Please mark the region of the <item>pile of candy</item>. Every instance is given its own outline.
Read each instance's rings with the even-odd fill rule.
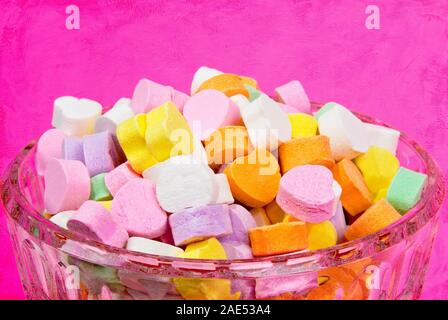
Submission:
[[[105,244],[143,253],[198,259],[245,259],[324,248],[372,234],[395,222],[418,202],[426,181],[426,175],[401,167],[395,155],[400,134],[396,130],[363,122],[342,105],[332,102],[326,104],[313,116],[308,97],[299,81],[292,81],[275,89],[275,100],[262,92],[254,79],[201,66],[195,74],[191,86],[191,96],[147,79],[142,79],[135,88],[132,99],[121,98],[111,109],[104,113],[101,104],[92,100],[67,96],[57,98],[54,103],[53,127],[42,135],[37,145],[36,164],[38,173],[44,177],[46,217],[58,225]],[[208,286],[228,292],[227,283],[220,283],[202,280],[200,293],[193,288],[199,284],[192,279],[174,279],[175,288],[185,298],[203,298]]]

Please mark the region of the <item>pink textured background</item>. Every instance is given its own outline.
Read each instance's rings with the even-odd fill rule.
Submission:
[[[258,79],[263,89],[268,92],[278,85],[295,78],[301,81],[312,99],[318,101],[335,100],[353,109],[380,118],[421,142],[435,157],[446,175],[448,152],[447,90],[448,76],[448,4],[446,0],[435,1],[354,1],[297,1],[290,0],[274,1],[139,1],[0,1],[0,168],[1,172],[18,150],[49,127],[53,99],[61,94],[89,97],[108,105],[121,96],[130,96],[137,81],[143,76],[187,91],[193,73],[201,65],[212,66],[226,71],[250,75]],[[423,298],[448,298],[448,220],[444,214],[431,262]],[[3,218],[0,216],[0,298],[23,298]],[[78,4],[81,12],[81,30],[69,31],[65,28],[65,6],[71,3]],[[381,30],[367,30],[364,25],[366,15],[364,11],[368,4],[378,5],[381,10]]]

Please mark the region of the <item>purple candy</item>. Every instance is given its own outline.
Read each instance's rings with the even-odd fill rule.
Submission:
[[[242,293],[240,299],[245,300],[254,300],[255,298],[255,280],[251,279],[232,279],[231,288],[231,292],[234,293],[238,292]]]
[[[331,218],[330,222],[333,223],[334,226],[336,230],[338,237],[338,242],[343,242],[344,238],[344,234],[347,228],[346,222],[341,202],[339,202],[336,209],[335,215]]]
[[[76,160],[81,161],[83,164],[84,162],[83,139],[79,138],[69,137],[65,137],[63,143],[63,155],[65,160]]]
[[[169,220],[174,241],[176,246],[185,245],[192,242],[198,241],[212,237],[218,237],[230,234],[232,233],[232,226],[230,218],[229,209],[228,205],[208,205],[194,208],[190,208],[170,215]]]
[[[117,153],[115,149],[115,145],[109,132],[104,131],[99,133],[94,134],[84,137],[83,142],[83,147],[85,164],[88,169],[90,176],[92,177],[102,173],[106,173],[110,171],[116,167],[119,163],[118,157]]]
[[[229,235],[220,238],[219,241],[230,242],[234,242],[246,244],[249,244],[249,238],[248,233],[249,229],[257,227],[256,221],[255,220],[250,212],[240,205],[235,204],[229,206],[230,212],[230,218],[231,220],[233,233]]]
[[[251,259],[253,258],[252,251],[251,247],[248,244],[230,241],[221,241],[221,245],[222,245],[226,253],[228,259]]]

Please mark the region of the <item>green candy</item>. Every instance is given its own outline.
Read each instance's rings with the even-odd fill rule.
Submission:
[[[330,110],[335,106],[338,104],[334,102],[329,102],[324,105],[316,112],[314,116],[317,119],[315,120],[319,120],[319,116],[320,117],[325,113]]]
[[[105,201],[112,200],[112,196],[109,191],[105,183],[105,177],[106,173],[103,173],[98,175],[91,178],[91,189],[90,200],[99,201]]]
[[[250,85],[244,84],[245,87],[249,93],[249,101],[251,102],[258,98],[261,94],[261,92]]]
[[[427,175],[404,168],[400,167],[393,179],[388,189],[387,196],[388,201],[396,210],[402,214],[406,213],[410,209],[420,200],[421,194],[424,187],[427,179]]]

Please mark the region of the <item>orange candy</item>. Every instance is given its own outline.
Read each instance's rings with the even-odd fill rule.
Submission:
[[[279,165],[276,159],[269,151],[256,149],[247,156],[238,158],[231,164],[225,168],[224,172],[228,179],[232,194],[237,200],[247,206],[255,208],[264,206],[273,201],[278,192],[281,178]]]
[[[352,161],[347,159],[343,159],[334,166],[332,171],[335,179],[340,185],[342,189],[341,200],[343,207],[350,215],[355,216],[369,208],[373,202],[373,198],[368,188],[360,171]]]
[[[239,76],[243,84],[252,86],[253,88],[258,89],[258,85],[257,81],[253,78],[245,76]]]
[[[272,224],[283,222],[286,214],[277,203],[276,201],[272,201],[272,202],[268,204],[265,208],[266,213],[268,217]]]
[[[306,137],[293,139],[282,144],[279,148],[279,156],[281,169],[283,174],[295,167],[308,164],[325,166],[330,169],[334,166],[334,162],[332,155],[328,136],[318,135],[320,136]]]
[[[245,87],[243,80],[239,76],[232,74],[220,74],[209,79],[204,82],[199,88],[196,93],[208,89],[212,89],[217,90],[223,92],[226,96],[231,97],[235,95],[241,94],[249,98],[249,93]]]
[[[289,223],[279,223],[271,225],[254,228],[249,230],[249,234],[252,248],[252,252],[254,256],[264,256],[287,253],[305,249],[308,245],[307,236],[307,228],[305,223],[301,222],[291,222]]]
[[[253,148],[250,142],[247,129],[243,126],[225,126],[213,132],[210,136],[204,143],[209,165],[214,166],[231,162],[237,158],[246,155],[253,150]]]
[[[348,240],[352,240],[366,236],[374,233],[386,227],[400,219],[401,217],[400,213],[393,208],[385,199],[381,199],[381,200],[373,205],[369,208],[351,225],[347,229],[345,233],[345,238]]]

